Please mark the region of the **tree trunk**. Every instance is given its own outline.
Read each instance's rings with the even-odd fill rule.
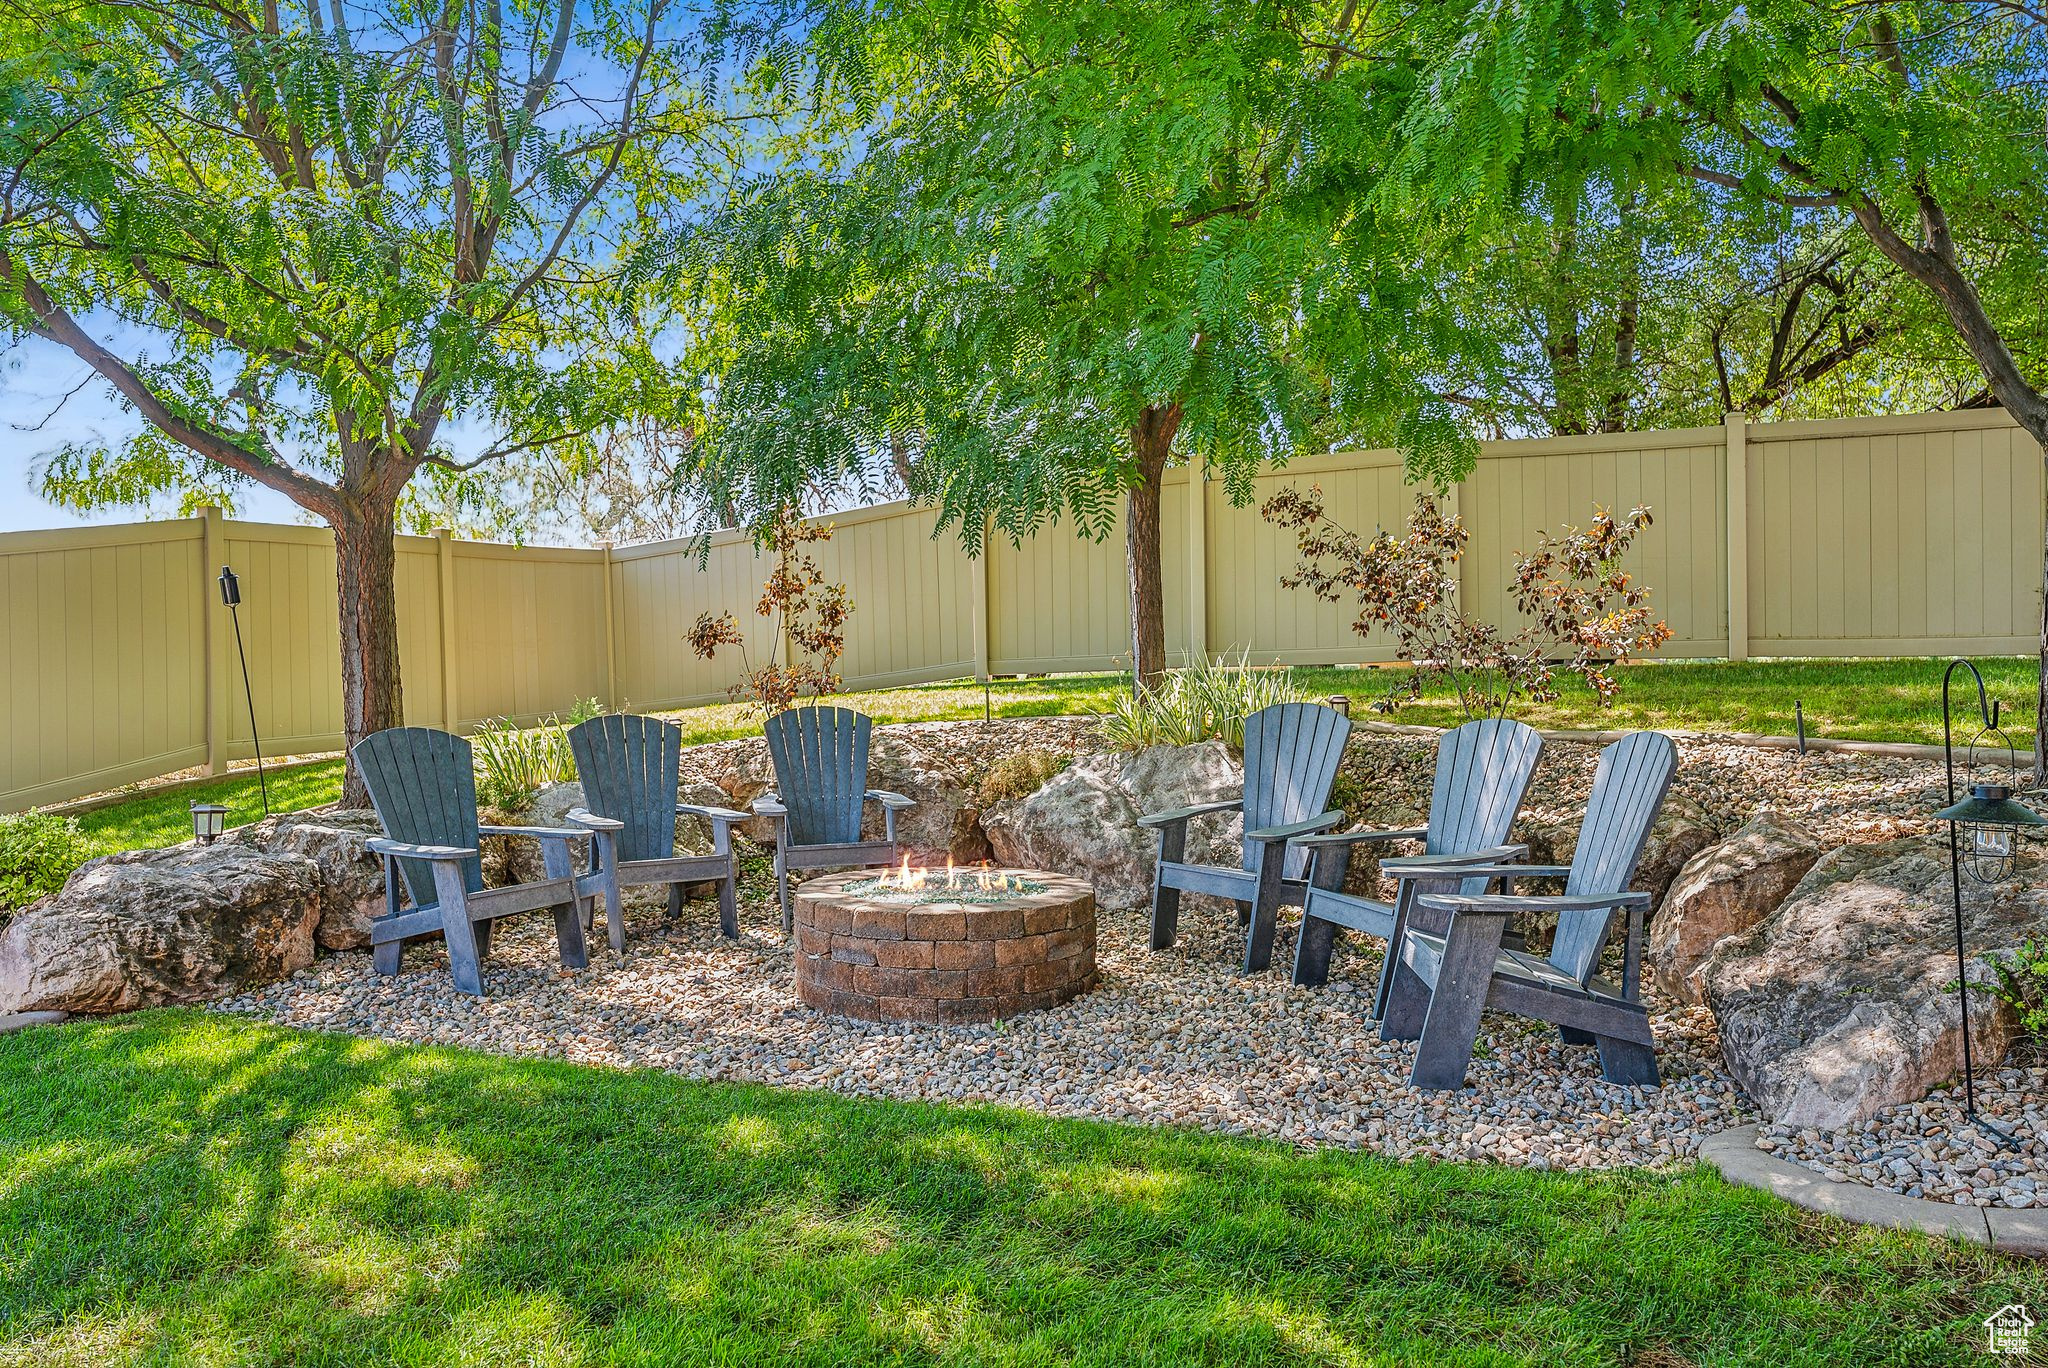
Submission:
[[[338,576],[344,743],[351,753],[345,771],[342,800],[345,807],[369,807],[368,793],[352,755],[354,745],[368,734],[403,724],[395,585],[395,509],[375,502],[367,506],[353,505],[343,517],[333,520]]]
[[[1989,389],[2014,420],[2040,445],[2048,462],[2048,398],[2028,382],[1974,286],[1958,266],[1945,212],[1924,187],[1920,199],[1920,227],[1924,246],[1915,246],[1893,229],[1875,203],[1864,197],[1850,202],[1851,212],[1883,255],[1935,296],[1985,375]],[[2034,766],[2036,782],[2048,781],[2048,545],[2044,545],[2043,583],[2044,593],[2036,702]]]
[[[1158,686],[1166,671],[1161,540],[1162,479],[1182,412],[1179,403],[1147,407],[1129,432],[1138,479],[1129,490],[1127,505],[1127,556],[1134,683],[1140,691]]]

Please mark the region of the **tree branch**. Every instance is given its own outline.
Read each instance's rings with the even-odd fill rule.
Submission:
[[[0,248],[0,277],[18,289],[31,314],[30,329],[37,335],[67,347],[116,388],[148,421],[194,453],[278,491],[310,511],[331,521],[342,511],[335,489],[278,461],[272,453],[247,450],[224,435],[202,428],[187,420],[156,394],[133,368],[94,339],[5,248]]]

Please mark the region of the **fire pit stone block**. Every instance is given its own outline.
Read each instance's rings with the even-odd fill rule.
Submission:
[[[874,871],[854,871],[810,880],[795,891],[796,977],[799,999],[816,1010],[861,1019],[957,1024],[982,1022],[1050,1008],[1096,986],[1096,909],[1091,885],[1068,876],[1032,871],[1003,871],[1027,880],[1032,890],[1003,895],[1000,901],[904,903],[847,891],[876,877]]]

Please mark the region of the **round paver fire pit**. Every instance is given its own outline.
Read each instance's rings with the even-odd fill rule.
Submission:
[[[811,879],[795,891],[796,980],[800,999],[817,1010],[861,1019],[950,1023],[982,1022],[1055,1006],[1096,986],[1096,906],[1091,885],[1071,877],[1035,871],[975,869],[952,872],[855,871]]]

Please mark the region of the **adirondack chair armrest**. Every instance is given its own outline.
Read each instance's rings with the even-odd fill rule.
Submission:
[[[1335,847],[1366,843],[1424,839],[1428,834],[1427,828],[1381,829],[1362,828],[1354,831],[1331,832],[1295,838],[1294,844],[1312,848]]]
[[[516,836],[542,840],[556,839],[582,841],[591,838],[592,830],[572,827],[497,826],[483,825],[477,828],[482,835]]]
[[[625,825],[622,821],[598,815],[581,808],[573,808],[566,813],[566,820],[593,831],[613,833],[623,830]]]
[[[734,823],[748,820],[748,815],[733,809],[711,805],[678,803],[676,810],[678,815],[692,815],[723,823]],[[758,804],[755,812],[761,813]]]
[[[1137,821],[1141,827],[1160,829],[1185,823],[1199,816],[1238,809],[1243,805],[1243,798],[1234,798],[1140,816]]]
[[[383,837],[371,837],[366,842],[366,849],[381,856],[455,862],[477,857],[479,853],[477,849],[406,843]]]
[[[1472,852],[1454,852],[1382,859],[1379,866],[1383,873],[1394,878],[1435,878],[1448,868],[1457,868],[1462,874],[1469,867],[1494,866],[1528,854],[1526,845],[1510,844]],[[1526,866],[1510,866],[1518,872],[1526,872]]]
[[[1461,864],[1459,868],[1462,876],[1508,879],[1539,878],[1563,878],[1571,873],[1570,867],[1549,865],[1542,866],[1497,862],[1487,863]],[[1387,871],[1398,874],[1397,869]]]
[[[876,789],[868,789],[865,794],[866,799],[879,802],[888,810],[899,811],[916,806],[916,800],[896,792]]]
[[[754,800],[751,806],[754,816],[770,818],[782,818],[788,816],[788,809],[776,794],[768,793]]]
[[[1423,894],[1417,900],[1419,905],[1455,915],[1463,915],[1549,911],[1565,912],[1598,910],[1602,908],[1629,909],[1633,914],[1646,910],[1651,902],[1648,893],[1624,892],[1605,895],[1587,895]],[[1460,867],[1462,873],[1473,876],[1488,872],[1489,866]],[[1501,877],[1517,872],[1514,866],[1493,870]]]
[[[1294,841],[1324,831],[1344,820],[1344,813],[1340,810],[1329,810],[1318,815],[1295,823],[1251,831],[1244,834],[1244,840],[1270,844],[1280,844]]]

